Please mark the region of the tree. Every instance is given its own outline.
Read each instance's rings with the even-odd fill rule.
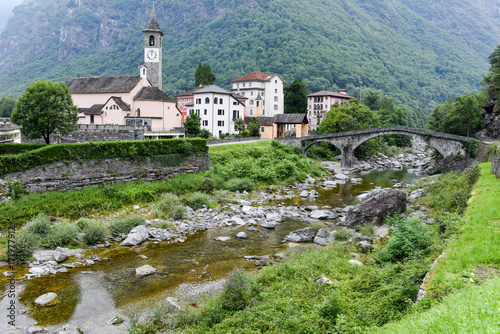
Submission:
[[[498,99],[500,91],[500,44],[488,58],[491,66],[488,75],[484,79],[484,84],[488,87],[488,92],[493,99]]]
[[[212,85],[214,82],[216,78],[214,74],[213,74],[211,70],[210,65],[206,64],[203,64],[200,62],[197,69],[195,73],[195,85],[196,87],[200,85]]]
[[[285,87],[284,90],[285,97],[284,98],[284,113],[300,113],[304,114],[307,113],[307,96],[308,94],[306,86],[301,79],[295,79],[291,85]]]
[[[260,125],[261,127],[260,119],[256,117],[252,117],[249,124],[248,123],[247,129],[249,132],[250,136],[256,136],[260,137]]]
[[[340,105],[336,104],[331,107],[330,111],[327,112],[325,117],[318,127],[318,132],[322,134],[349,131],[380,127],[380,122],[379,117],[367,107],[356,99],[352,99],[347,103]]]
[[[185,129],[186,128],[187,133],[193,136],[197,136],[199,134],[201,126],[201,119],[196,113],[192,112],[186,117],[184,124]]]
[[[16,98],[12,95],[5,95],[7,96],[3,96],[0,100],[0,117],[10,117],[13,110],[14,110],[16,103]]]
[[[43,137],[45,143],[49,144],[51,135],[57,133],[65,135],[75,130],[78,119],[78,113],[77,109],[73,104],[71,94],[67,86],[63,83],[57,83],[41,80],[36,82],[32,82],[26,89],[24,94],[20,97],[11,116],[12,123],[22,126],[21,132],[29,139],[38,139]]]
[[[241,118],[239,118],[234,121],[234,129],[236,132],[237,130],[240,135],[241,133],[241,132],[245,130],[245,124],[243,119]]]

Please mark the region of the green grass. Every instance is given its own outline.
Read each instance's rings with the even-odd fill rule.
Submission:
[[[461,333],[465,334],[474,333],[498,333],[500,329],[500,277],[486,282],[480,286],[471,285],[456,293],[444,299],[442,303],[436,305],[427,312],[420,314],[414,314],[406,317],[399,322],[389,324],[380,329],[372,331],[375,333],[403,333],[422,334]]]
[[[480,163],[481,175],[469,200],[462,223],[460,233],[449,241],[446,256],[442,258],[432,272],[429,288],[439,295],[463,287],[468,280],[467,276],[474,271],[476,266],[491,266],[500,268],[500,181],[491,172],[491,163]]]

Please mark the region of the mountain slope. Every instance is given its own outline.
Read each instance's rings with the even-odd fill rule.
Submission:
[[[500,41],[499,17],[486,8],[496,8],[496,0],[414,0],[409,3],[402,0],[311,0],[307,2],[296,0],[252,0],[244,2],[233,0],[157,0],[154,5],[164,34],[164,89],[171,94],[193,87],[195,69],[200,61],[210,64],[219,85],[229,87],[230,80],[256,70],[271,73],[279,73],[288,84],[296,78],[303,78],[311,90],[349,88],[353,94],[360,84],[382,90],[404,102],[417,102],[422,107],[431,107],[449,97],[477,91],[481,80],[489,68],[487,57]],[[30,81],[39,79],[68,80],[77,76],[135,74],[143,61],[142,30],[147,23],[152,4],[150,0],[32,0],[15,8],[12,18],[0,36],[0,95],[11,93],[20,94]]]

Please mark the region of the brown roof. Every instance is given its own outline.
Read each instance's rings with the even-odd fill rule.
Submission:
[[[143,87],[136,95],[133,100],[151,101],[155,101],[174,102],[174,100],[167,95],[157,87]]]
[[[354,98],[354,97],[347,95],[342,94],[338,92],[335,92],[323,90],[324,91],[319,91],[308,95],[308,97],[323,96],[330,96],[347,99],[351,99]]]
[[[260,72],[256,71],[236,79],[235,79],[230,82],[234,82],[253,81],[268,81],[273,77],[277,75],[278,74],[267,74]]]
[[[140,76],[116,76],[114,77],[99,77],[77,78],[73,79],[68,83],[66,84],[72,94],[81,94],[104,93],[128,93],[140,82],[141,78]]]
[[[255,117],[258,118],[260,121],[261,126],[272,126],[274,122],[274,117]],[[252,116],[248,116],[244,118],[244,122],[248,125],[254,117]]]
[[[281,124],[308,124],[307,114],[278,114],[274,116],[274,123]]]

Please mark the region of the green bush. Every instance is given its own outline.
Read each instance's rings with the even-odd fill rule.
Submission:
[[[87,225],[86,225],[83,231],[84,235],[83,238],[83,242],[88,245],[93,245],[102,243],[105,239],[107,234],[107,230],[105,226],[96,224],[97,223],[92,223]]]
[[[224,310],[233,311],[241,310],[251,303],[254,298],[256,298],[259,292],[257,288],[250,279],[247,273],[240,269],[233,272],[235,273],[230,274],[224,286],[224,289],[220,297],[220,304]]]
[[[111,233],[115,234],[124,233],[128,233],[135,227],[144,224],[145,220],[143,217],[136,215],[129,215],[131,216],[122,217],[114,221],[109,227]]]
[[[185,214],[186,210],[179,197],[171,193],[165,193],[160,196],[157,202],[153,206],[152,215],[156,217],[168,217],[175,220],[178,220],[183,218]]]
[[[340,241],[346,241],[350,239],[353,235],[352,231],[348,229],[344,228],[340,228],[333,234],[336,239]]]
[[[45,144],[41,144],[9,143],[3,143],[5,144],[0,144],[0,155],[5,155],[18,154],[38,149],[43,147],[47,145]]]
[[[463,149],[468,153],[471,158],[475,158],[477,156],[478,150],[479,145],[480,141],[476,139],[472,138],[467,141],[467,142],[463,144]]]
[[[321,304],[316,306],[317,309],[319,314],[330,322],[334,324],[336,323],[336,320],[339,313],[340,315],[341,309],[338,300],[338,296],[334,293],[327,299]]]
[[[79,231],[84,232],[82,231],[86,230],[84,229],[95,222],[90,219],[84,218],[79,218],[75,223],[79,230]]]
[[[9,180],[7,183],[7,191],[4,196],[9,196],[14,200],[15,200],[19,199],[25,195],[29,194],[29,192],[20,181],[13,181]]]
[[[379,260],[384,261],[390,260],[393,261],[400,261],[417,254],[422,254],[433,242],[433,237],[432,233],[419,219],[415,218],[405,220],[400,216],[396,216],[386,219],[386,222],[391,228],[389,240],[384,251],[379,253]]]
[[[26,231],[24,231],[17,234],[15,239],[15,243],[8,249],[6,249],[6,253],[8,253],[9,259],[13,259],[16,263],[20,263],[28,259],[32,256],[33,251],[38,247],[38,241],[37,236],[33,234]]]
[[[203,208],[204,206],[208,206],[210,201],[210,195],[203,193],[199,192],[195,192],[193,193],[183,197],[183,202],[188,206],[189,206],[194,209],[194,210]]]
[[[253,191],[255,185],[254,184],[252,180],[248,178],[232,178],[225,183],[225,188],[226,188],[231,191],[237,191],[242,192],[246,191],[249,192]]]
[[[200,186],[200,190],[208,194],[212,194],[213,192],[216,188],[216,182],[214,179],[208,178],[204,178],[201,182]]]
[[[32,234],[35,235],[43,236],[48,235],[51,229],[51,224],[50,220],[48,216],[42,213],[41,213],[34,219],[27,224],[26,227],[27,232]]]
[[[52,226],[50,233],[46,237],[44,241],[44,246],[52,248],[53,247],[58,247],[58,246],[62,247],[67,245],[76,238],[79,230],[77,224],[72,224],[60,223]]]

